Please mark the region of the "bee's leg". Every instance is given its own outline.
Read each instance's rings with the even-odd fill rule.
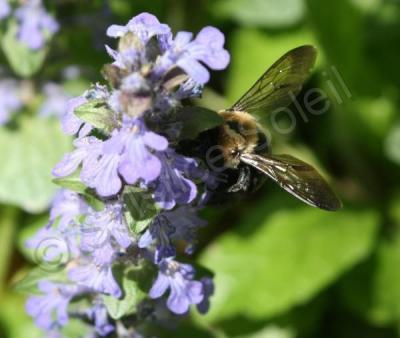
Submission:
[[[236,183],[229,188],[227,192],[232,192],[247,191],[248,187],[250,186],[251,176],[251,172],[250,167],[246,166],[241,166],[243,167],[239,167],[239,175]]]

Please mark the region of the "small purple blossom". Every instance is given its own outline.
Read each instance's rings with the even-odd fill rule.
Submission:
[[[170,222],[174,224],[176,230],[172,237],[175,240],[184,240],[187,244],[185,251],[188,255],[193,253],[197,236],[197,232],[200,227],[204,227],[207,223],[206,221],[202,219],[197,215],[198,209],[187,205],[184,205],[172,211],[166,212],[168,219],[169,217]]]
[[[116,152],[109,152],[104,150],[104,144],[102,144],[101,152],[98,158],[91,161],[84,161],[83,164],[80,177],[83,183],[92,188],[101,196],[111,196],[116,194],[122,189],[122,181],[118,173],[118,168],[120,161],[120,155]]]
[[[95,163],[89,166],[84,165],[81,174],[82,181],[90,187],[95,188],[98,193],[102,196],[110,196],[116,194],[121,188],[122,184],[119,174],[129,184],[135,184],[140,178],[146,183],[153,181],[160,175],[161,169],[161,163],[157,156],[152,154],[151,150],[165,150],[168,144],[165,138],[152,132],[147,130],[142,122],[136,119],[124,121],[124,127],[120,130],[114,132],[109,140],[105,141],[102,150],[102,154]]]
[[[157,278],[152,287],[149,293],[150,298],[160,298],[169,288],[170,292],[167,302],[168,309],[177,314],[183,314],[187,312],[191,304],[197,304],[201,303],[204,297],[203,285],[201,282],[193,280],[195,272],[194,268],[191,265],[178,263],[178,262],[171,259],[167,259],[162,261],[159,266],[159,272]]]
[[[50,212],[50,224],[56,221],[56,219],[59,219],[58,228],[61,232],[67,230],[68,226],[72,225],[76,221],[76,217],[80,215],[84,215],[91,209],[78,193],[64,189],[60,189],[56,194],[53,200]]]
[[[31,296],[26,303],[26,312],[35,319],[35,323],[41,328],[48,330],[64,326],[68,321],[68,312],[67,307],[72,298],[78,294],[82,290],[75,285],[70,285],[58,284],[47,281],[40,281],[38,285],[39,290],[43,293],[43,295],[37,296]]]
[[[162,68],[171,68],[174,64],[182,69],[199,84],[204,84],[208,82],[210,76],[208,70],[203,66],[205,65],[214,70],[221,70],[226,68],[230,60],[229,53],[223,47],[225,40],[224,36],[218,29],[209,26],[202,29],[198,34],[194,40],[192,40],[193,34],[189,32],[178,32],[170,47],[160,60],[158,66]]]
[[[94,321],[94,323],[96,332],[101,336],[106,336],[110,333],[114,331],[114,327],[110,322],[108,316],[107,310],[100,298],[98,298],[94,301],[94,305],[87,312],[88,318]]]
[[[165,213],[161,213],[154,218],[150,225],[148,230],[140,237],[138,244],[139,248],[149,248],[152,244],[156,243],[156,248],[154,260],[157,264],[164,258],[174,257],[176,252],[171,240],[172,236],[176,230],[172,223],[169,220]]]
[[[212,278],[208,277],[204,277],[199,281],[202,283],[203,287],[204,298],[203,299],[197,306],[198,311],[202,314],[206,314],[208,311],[210,306],[210,302],[209,298],[214,294],[215,289],[214,284]]]
[[[11,7],[7,0],[0,0],[0,20],[4,19],[4,18],[8,17],[11,11]]]
[[[43,268],[59,268],[66,264],[72,259],[79,256],[80,252],[78,244],[78,232],[76,226],[77,217],[85,214],[91,209],[82,198],[76,193],[68,190],[62,189],[55,195],[50,212],[50,222],[44,227],[37,231],[35,235],[26,242],[27,247],[34,250],[35,259],[41,264],[43,264]]]
[[[141,13],[130,20],[127,25],[123,26],[119,25],[114,25],[110,26],[107,30],[107,35],[110,37],[118,38],[122,37],[129,32],[133,33],[138,36],[141,41],[145,44],[152,36],[157,35],[170,35],[170,28],[165,24],[161,24],[155,16],[151,14],[147,13]]]
[[[161,163],[158,157],[152,154],[150,150],[162,151],[166,149],[168,145],[168,141],[163,137],[146,129],[144,123],[137,119],[133,120],[127,119],[124,123],[124,127],[115,137],[110,139],[109,147],[119,147],[121,155],[121,162],[119,168],[120,173],[128,184],[134,184],[141,178],[146,184],[154,180],[160,175],[161,169]]]
[[[92,212],[88,214],[84,223],[81,229],[81,244],[82,250],[89,252],[102,247],[108,243],[114,243],[125,249],[129,247],[132,243],[132,240],[130,236],[123,212],[123,205],[119,202],[111,202],[106,204],[104,210],[97,212]]]
[[[161,169],[161,163],[159,159],[149,151],[152,149],[157,150],[165,150],[168,144],[165,138],[152,132],[147,130],[142,122],[136,119],[124,123],[124,127],[121,130],[113,132],[112,137],[103,143],[94,137],[88,137],[81,139],[75,141],[76,150],[64,156],[63,160],[56,165],[53,170],[53,175],[57,177],[64,177],[70,175],[82,164],[81,177],[82,181],[88,186],[95,189],[100,196],[108,196],[115,195],[122,188],[122,182],[119,174],[123,177],[126,183],[131,184],[135,183],[140,179],[147,183],[153,181],[160,175]]]
[[[33,250],[35,261],[44,268],[51,269],[58,269],[69,262],[72,256],[77,254],[78,250],[77,251],[76,241],[67,233],[64,234],[57,230],[51,227],[45,227],[38,230],[35,235],[26,242],[26,247]]]
[[[154,243],[156,247],[155,256],[155,262],[159,263],[164,258],[174,257],[176,252],[173,244],[173,240],[183,240],[188,243],[187,251],[191,251],[195,240],[198,228],[206,225],[206,222],[198,217],[194,208],[186,206],[182,206],[172,211],[164,211],[155,217],[146,231],[140,238],[138,244],[139,248],[150,248]]]
[[[18,89],[18,85],[16,81],[9,79],[5,79],[0,81],[0,126],[8,122],[10,119],[13,113],[17,112],[22,106],[22,101]]]
[[[43,87],[44,97],[45,95],[45,100],[42,105],[39,109],[39,115],[42,117],[48,117],[52,116],[61,117],[65,114],[68,109],[71,109],[69,101],[71,97],[66,92],[60,85],[53,83],[48,83]]]
[[[169,210],[173,209],[177,204],[189,204],[194,200],[197,194],[197,188],[194,182],[187,178],[197,167],[196,160],[176,154],[173,150],[170,149],[162,153],[158,153],[158,156],[162,162],[162,170],[160,175],[155,184],[154,198],[159,207]]]
[[[90,263],[83,265],[79,265],[76,267],[71,268],[68,272],[68,276],[70,280],[75,282],[79,285],[90,289],[94,291],[109,294],[117,298],[119,298],[122,294],[121,290],[119,286],[115,280],[112,273],[112,264],[97,264],[88,262]]]
[[[74,141],[74,145],[76,149],[70,153],[67,153],[61,161],[53,168],[52,173],[55,177],[65,177],[70,175],[74,173],[82,162],[83,168],[91,166],[96,161],[97,157],[101,155],[102,145],[103,143],[95,137],[85,137]]]
[[[37,50],[43,48],[46,41],[46,34],[55,34],[59,29],[59,25],[55,19],[46,11],[41,1],[42,0],[29,0],[31,1],[26,1],[24,5],[18,8],[15,12],[15,16],[19,24],[19,29],[17,35],[18,40],[27,45],[30,49]]]

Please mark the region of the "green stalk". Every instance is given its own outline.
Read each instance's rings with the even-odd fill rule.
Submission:
[[[14,207],[8,206],[1,206],[0,209],[0,295],[3,293],[6,287],[6,281],[9,271],[10,261],[12,254],[13,250],[14,236],[17,224],[16,225],[16,221],[18,216],[18,209]]]

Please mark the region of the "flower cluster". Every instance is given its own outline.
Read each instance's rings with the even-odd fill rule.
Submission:
[[[40,265],[53,267],[57,261],[66,273],[64,280],[49,281],[44,278],[38,284],[40,295],[32,296],[27,303],[27,311],[35,320],[37,325],[50,332],[56,332],[66,325],[71,315],[80,316],[93,323],[94,334],[103,336],[118,329],[113,316],[111,303],[120,305],[131,291],[125,285],[136,285],[147,297],[133,297],[123,316],[147,317],[140,313],[144,303],[154,309],[164,303],[173,314],[184,315],[194,304],[202,314],[208,310],[210,295],[214,292],[211,276],[198,274],[192,265],[179,262],[180,250],[176,248],[176,243],[184,243],[184,253],[191,254],[195,246],[197,229],[205,225],[196,212],[202,207],[207,186],[212,180],[196,160],[180,154],[176,147],[185,121],[178,118],[183,99],[199,96],[210,76],[208,69],[222,70],[229,64],[229,53],[223,48],[224,36],[217,28],[205,27],[194,37],[190,32],[179,32],[174,36],[169,27],[150,14],[144,13],[133,18],[124,26],[112,25],[107,31],[108,36],[119,39],[118,49],[106,48],[113,61],[102,69],[107,85],[95,84],[80,96],[69,100],[61,120],[62,128],[66,134],[75,135],[74,150],[66,155],[53,169],[56,182],[65,188],[56,197],[51,210],[49,223],[26,244],[35,251],[45,243],[49,243],[47,250],[41,250]],[[151,283],[146,289],[141,286],[144,273]],[[74,306],[77,300],[87,300],[83,308]],[[138,333],[135,327],[129,327],[130,332]],[[62,245],[51,243],[61,241]],[[44,105],[43,114],[48,110]]]
[[[16,8],[14,13],[8,0],[0,0],[0,20],[4,19],[12,15],[16,20],[18,24],[17,37],[18,40],[32,50],[38,50],[43,48],[48,38],[59,30],[59,25],[55,19],[47,12],[41,0],[29,0],[23,1],[21,7]]]

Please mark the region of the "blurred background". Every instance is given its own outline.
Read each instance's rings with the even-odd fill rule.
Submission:
[[[216,289],[210,313],[203,317],[196,314],[175,332],[157,333],[159,337],[310,338],[400,338],[400,66],[400,2],[396,0],[143,0],[59,0],[45,2],[45,7],[59,23],[60,28],[42,49],[32,51],[15,41],[15,29],[12,18],[0,19],[0,121],[7,110],[12,112],[0,129],[0,337],[41,337],[42,333],[36,329],[24,310],[24,295],[14,292],[11,284],[34,265],[35,258],[24,248],[24,241],[48,220],[47,210],[56,188],[51,182],[51,168],[71,146],[69,139],[60,132],[59,119],[65,109],[68,98],[81,94],[91,82],[101,81],[100,67],[109,60],[103,45],[114,43],[105,36],[106,28],[112,23],[123,24],[142,11],[151,12],[176,30],[198,31],[205,25],[215,26],[224,31],[232,62],[226,71],[215,73],[201,100],[197,104],[216,109],[228,107],[278,58],[289,49],[304,44],[314,44],[319,50],[317,66],[297,102],[290,107],[290,112],[264,119],[273,137],[274,153],[290,153],[312,163],[323,172],[344,202],[344,209],[335,213],[323,212],[302,204],[268,181],[252,198],[221,208],[203,210],[210,225],[202,231],[197,260],[215,272]],[[70,337],[79,337],[79,330],[72,327]]]

